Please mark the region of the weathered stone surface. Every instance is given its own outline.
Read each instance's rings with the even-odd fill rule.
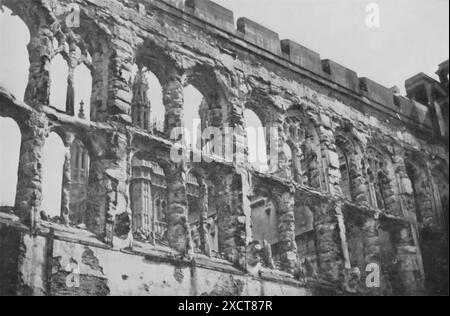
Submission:
[[[321,61],[319,55],[291,41],[280,41],[277,33],[242,17],[235,30],[232,12],[209,1],[146,1],[92,0],[80,2],[83,11],[80,27],[70,28],[65,20],[71,0],[49,1],[6,0],[2,1],[26,23],[30,30],[30,71],[24,104],[0,88],[0,116],[15,119],[22,133],[15,206],[0,209],[0,250],[9,257],[0,256],[0,294],[39,295],[254,295],[367,294],[445,294],[449,287],[438,276],[448,275],[448,250],[448,154],[442,122],[448,122],[448,112],[430,110],[448,107],[448,95],[442,95],[442,84],[420,76],[409,82],[408,94],[417,101],[393,95],[392,91],[366,79],[358,80],[356,73],[329,60]],[[185,87],[191,84],[205,97],[199,109],[203,127],[234,128],[233,140],[226,160],[189,163],[190,167],[204,171],[197,184],[188,178],[189,152],[176,163],[170,157],[173,141],[169,139],[172,129],[184,125]],[[50,130],[62,136],[66,149],[61,194],[61,217],[50,224],[41,213],[43,148]],[[245,108],[255,112],[265,127],[275,126],[279,133],[274,140],[276,166],[267,173],[258,173],[248,166],[244,114]],[[50,62],[58,52],[69,56],[69,91],[65,114],[50,108]],[[87,63],[93,78],[90,121],[74,117],[73,69],[79,63]],[[153,110],[147,94],[152,92],[142,73],[133,78],[133,67],[153,72],[161,83],[165,115],[164,130],[155,131],[147,126]],[[70,156],[74,138],[81,141],[89,157],[85,182],[72,179],[74,158]],[[261,210],[275,241],[253,239],[252,218],[256,202]],[[365,265],[380,264],[382,287],[368,290],[364,285]],[[86,197],[72,208],[71,194],[83,182]],[[417,86],[432,85],[425,100],[418,100]],[[201,255],[195,253],[193,245],[197,230]],[[144,162],[140,169],[133,162],[136,156]],[[76,267],[80,269],[78,280],[71,275]],[[67,278],[81,286],[67,287]],[[276,214],[267,205],[267,199],[274,203]],[[264,245],[264,250],[254,251],[257,243]],[[189,201],[198,200],[194,211]],[[143,185],[134,187],[135,179]]]

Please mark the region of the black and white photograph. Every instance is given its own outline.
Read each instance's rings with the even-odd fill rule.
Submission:
[[[278,314],[301,303],[296,297],[449,296],[449,0],[0,0],[0,297],[23,296],[148,296],[152,305],[174,313],[202,315],[241,312]]]

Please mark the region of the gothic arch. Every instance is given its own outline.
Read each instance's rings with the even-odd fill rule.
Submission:
[[[399,213],[396,196],[398,189],[395,183],[394,167],[392,160],[387,152],[373,145],[367,146],[365,164],[367,167],[366,172],[368,179],[371,205],[374,207],[392,214],[399,215]]]
[[[362,149],[356,137],[349,133],[338,129],[335,134],[336,149],[339,157],[341,176],[341,187],[344,197],[348,198],[350,201],[360,203],[367,203],[369,195],[366,181],[364,177],[364,172],[362,162],[363,158]]]

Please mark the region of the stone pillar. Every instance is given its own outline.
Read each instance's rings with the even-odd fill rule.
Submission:
[[[102,148],[102,156],[92,158],[89,180],[87,219],[86,224],[90,230],[105,238],[105,242],[116,248],[127,248],[131,246],[132,238],[132,215],[129,200],[128,171],[132,169],[129,168],[128,139],[126,134],[117,127],[115,132],[102,136],[106,137],[105,148]]]
[[[31,40],[28,45],[28,49],[30,62],[29,79],[24,98],[25,102],[31,106],[39,110],[41,109],[43,105],[48,105],[50,96],[50,64],[53,54],[53,46],[52,42],[53,34],[50,30],[42,26],[36,33],[31,35]]]
[[[131,122],[131,113],[132,93],[129,81],[129,74],[133,68],[134,51],[131,45],[128,42],[132,39],[121,39],[117,38],[110,41],[111,51],[109,67],[108,105],[107,103],[108,113],[111,115],[120,116],[124,119]],[[96,119],[103,120],[105,119],[99,112]]]
[[[216,179],[214,184],[216,197],[216,206],[218,215],[219,237],[219,250],[225,257],[229,261],[233,263],[238,267],[242,269],[246,269],[247,224],[247,220],[243,200],[243,185],[241,176],[230,171],[223,170],[215,174]]]
[[[208,207],[209,203],[208,192],[208,187],[204,179],[200,178],[199,181],[199,197],[200,221],[199,225],[200,239],[201,247],[204,254],[210,257],[211,255],[211,246],[209,243],[209,239],[208,234],[209,232],[207,228],[208,220],[208,215],[209,211]]]
[[[167,79],[162,83],[163,93],[163,101],[165,108],[165,131],[167,136],[170,136],[172,129],[177,128],[183,127],[183,113],[184,101],[182,77],[178,74],[176,70],[172,70],[170,74],[168,74]]]
[[[331,128],[331,124],[324,124],[325,120],[322,118],[322,124],[319,129],[320,147],[321,145],[322,154],[324,181],[322,187],[326,190],[333,194],[339,195],[341,194],[340,181],[341,178],[339,157],[336,151],[335,141],[333,131]],[[324,117],[323,113],[321,116]]]
[[[186,183],[186,171],[184,162],[171,165],[166,172],[166,176],[168,196],[167,225],[168,223],[168,240],[171,247],[185,256],[189,255],[192,249],[190,230],[188,219],[188,205]]]
[[[42,199],[42,163],[43,149],[46,136],[45,115],[35,113],[31,113],[27,121],[28,125],[26,129],[22,129],[21,147],[19,161],[17,190],[15,204],[16,213],[26,225],[33,229],[39,220],[39,212]]]
[[[320,274],[324,279],[331,281],[339,281],[341,272],[344,268],[346,264],[344,259],[342,247],[341,235],[339,231],[338,214],[336,207],[328,202],[322,201],[318,198],[310,199],[309,204],[314,213],[314,227],[316,235],[317,245],[317,250],[319,261]]]
[[[61,217],[62,223],[68,225],[70,222],[69,214],[70,210],[70,202],[71,180],[71,152],[70,146],[65,148],[65,155],[63,167],[62,180],[61,206]]]
[[[293,192],[274,192],[274,200],[277,206],[278,233],[280,248],[280,256],[283,270],[289,273],[294,274],[299,262],[297,254],[297,246],[295,238],[295,217],[294,212],[295,200]]]
[[[74,68],[71,66],[72,62],[71,60],[69,63],[68,81],[66,100],[66,114],[73,116],[75,116],[75,96],[74,75]]]
[[[348,170],[350,178],[351,184],[351,192],[352,198],[354,202],[367,205],[369,201],[367,194],[366,182],[363,175],[361,163],[360,158],[358,160],[358,156],[356,152],[350,152],[347,157],[348,161]]]

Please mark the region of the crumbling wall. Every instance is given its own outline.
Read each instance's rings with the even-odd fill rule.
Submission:
[[[367,79],[359,79],[355,72],[289,41],[280,42],[277,34],[245,18],[239,19],[236,31],[231,12],[207,0],[193,1],[147,1],[93,0],[80,1],[80,26],[67,25],[70,0],[48,1],[4,0],[5,4],[28,25],[32,38],[29,47],[31,65],[25,103],[19,102],[5,91],[0,90],[0,116],[13,118],[20,125],[22,136],[16,203],[13,212],[19,222],[32,232],[20,234],[20,244],[11,261],[0,261],[12,267],[17,260],[16,283],[18,294],[49,295],[180,294],[184,295],[221,294],[233,295],[310,294],[303,286],[334,294],[421,294],[425,281],[434,282],[421,258],[437,245],[432,238],[424,242],[418,227],[436,227],[441,237],[448,238],[448,150],[438,137],[430,141],[434,132],[429,111],[422,109],[419,116],[411,116],[403,108],[415,103],[405,98],[399,110],[391,91]],[[187,173],[191,163],[185,156],[178,162],[171,161],[170,155],[175,140],[169,137],[173,128],[183,126],[184,87],[188,84],[195,86],[205,98],[201,108],[202,127],[235,128],[231,153],[223,160],[194,162],[196,169],[208,170],[202,176],[212,190],[202,194],[201,254],[195,258],[189,218]],[[165,245],[156,245],[152,236],[143,240],[134,240],[130,190],[133,174],[132,158],[139,154],[162,167],[167,189]],[[65,53],[72,67],[87,62],[93,78],[90,121],[74,115],[72,99],[67,100],[66,111],[57,110],[49,101],[51,79],[48,71],[51,60],[58,53]],[[40,209],[42,198],[42,149],[49,132],[59,133],[67,149],[64,165],[61,215],[50,223]],[[279,136],[274,141],[279,152],[277,170],[265,173],[256,172],[241,156],[245,155],[244,109],[255,111],[265,127],[276,127]],[[136,111],[143,110],[151,115],[151,107],[132,85],[134,64],[152,71],[161,83],[166,114],[164,132],[158,134],[136,121]],[[78,138],[89,152],[90,163],[84,223],[71,223],[70,196],[70,145]],[[276,211],[276,247],[259,247],[251,232],[251,197],[265,196],[273,201]],[[208,210],[215,210],[218,229],[218,258],[211,260],[204,229]],[[382,283],[378,289],[364,289],[363,267],[369,264],[381,265]],[[427,162],[425,175],[412,175],[407,160],[419,151]],[[337,146],[345,153],[347,160],[349,194],[343,194],[341,167]],[[82,270],[78,287],[67,287],[68,267],[79,265]],[[313,218],[305,232],[300,227],[297,208],[308,208]],[[14,235],[6,234],[0,244],[17,245]],[[282,151],[286,144],[292,150],[292,162]],[[279,272],[273,262],[272,249],[280,261]],[[301,245],[304,232],[309,246]],[[427,193],[420,190],[427,182]],[[424,215],[417,219],[418,208]]]

